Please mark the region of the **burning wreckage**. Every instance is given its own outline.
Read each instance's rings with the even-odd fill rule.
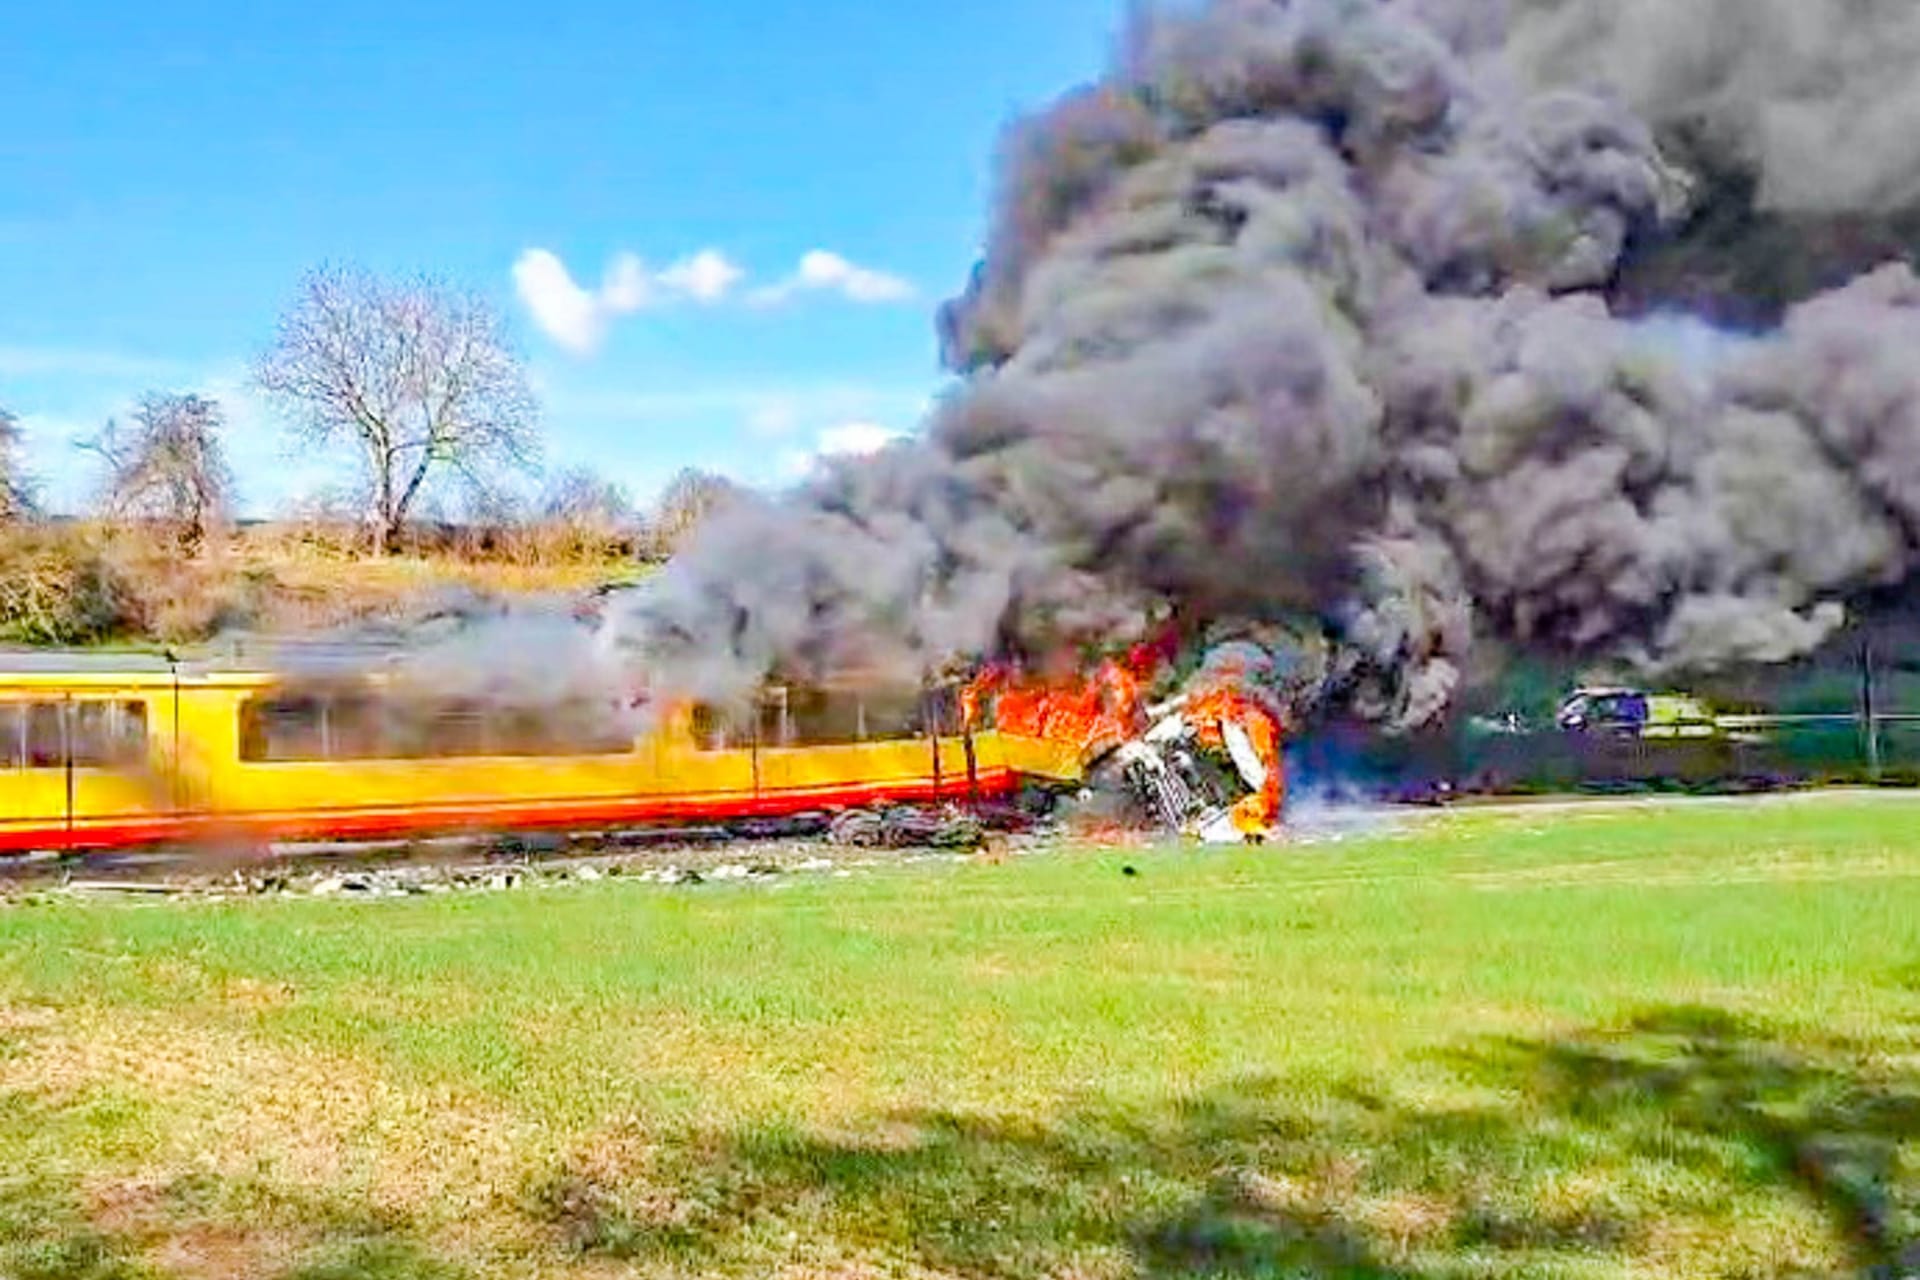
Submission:
[[[773,674],[860,669],[914,681],[996,660],[1045,676],[1005,682],[999,716],[1084,741],[1164,819],[1189,830],[1258,834],[1281,805],[1278,737],[1335,717],[1394,735],[1443,724],[1507,655],[1539,653],[1653,677],[1794,659],[1834,637],[1863,598],[1912,581],[1920,555],[1920,284],[1910,260],[1920,219],[1920,100],[1904,89],[1920,49],[1920,8],[1799,0],[1208,0],[1140,9],[1107,74],[1008,129],[984,260],[939,321],[953,384],[916,435],[870,458],[833,461],[792,494],[743,498],[710,523],[616,625],[666,687],[691,698],[742,701]],[[1248,636],[1181,678],[1116,664],[1084,681],[1055,670],[1049,655],[1126,653],[1171,617],[1187,632]]]
[[[1058,743],[1074,753],[1088,786],[1124,803],[1110,818],[1131,825],[1160,827],[1210,842],[1262,842],[1276,832],[1284,807],[1283,715],[1275,703],[1256,695],[1242,657],[1208,666],[1177,697],[1149,706],[1143,704],[1142,693],[1159,675],[1152,646],[1138,646],[1126,662],[1107,660],[1092,681],[1020,682],[1003,667],[991,669],[967,687],[961,700],[968,725],[982,723],[982,706],[991,698],[998,730],[1012,738]]]
[[[674,841],[826,835],[840,844],[889,847],[979,846],[997,821],[1026,828],[1063,794],[1091,788],[1132,800],[1102,821],[1157,822],[1196,833],[1258,839],[1272,827],[1280,794],[1277,720],[1209,685],[1151,720],[1141,704],[1142,679],[1161,678],[1140,651],[1131,669],[1113,663],[1096,683],[1039,680],[1005,667],[966,682],[900,682],[842,672],[826,680],[769,679],[745,704],[657,697],[645,670],[565,609],[475,609],[398,628],[398,634],[254,646],[231,640],[223,652],[177,655],[19,653],[0,656],[0,852],[79,854],[151,847],[214,858],[346,844],[442,854],[469,846],[574,850]],[[1235,798],[1202,768],[1207,746],[1239,753],[1254,794],[1217,819],[1208,806]]]

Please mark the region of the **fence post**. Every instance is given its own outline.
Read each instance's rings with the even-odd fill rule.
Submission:
[[[1871,635],[1863,637],[1861,648],[1861,692],[1863,740],[1869,779],[1876,784],[1882,780],[1882,762],[1875,701],[1874,658]]]

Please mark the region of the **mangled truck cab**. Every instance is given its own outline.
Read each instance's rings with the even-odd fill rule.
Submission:
[[[1262,842],[1277,833],[1285,802],[1282,715],[1249,690],[1238,671],[1209,672],[1171,700],[1148,708],[1140,695],[1154,673],[1110,659],[1089,678],[1037,679],[1003,666],[991,669],[967,688],[962,704],[971,725],[992,724],[1010,757],[1018,757],[1026,772],[1125,796],[1142,823],[1211,843]]]

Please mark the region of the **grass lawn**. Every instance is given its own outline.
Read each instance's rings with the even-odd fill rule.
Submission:
[[[0,911],[0,1277],[904,1276],[1733,1276],[1903,1273],[1920,1248],[1920,798],[1874,796],[1448,815],[1372,839],[1257,851],[1070,852],[1001,865],[917,865],[855,877],[672,888],[614,881],[549,891],[373,902],[59,903]]]

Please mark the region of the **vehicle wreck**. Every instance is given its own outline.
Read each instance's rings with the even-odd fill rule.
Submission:
[[[1278,833],[1285,805],[1284,715],[1271,699],[1259,695],[1244,663],[1230,661],[1205,668],[1171,698],[1149,706],[1143,702],[1141,690],[1166,677],[1159,652],[1142,648],[1123,660],[1107,660],[1090,680],[1066,681],[1022,680],[998,666],[974,682],[963,696],[963,709],[972,724],[984,724],[988,706],[1003,742],[1024,744],[1043,758],[1032,763],[1033,772],[1080,777],[1088,789],[1123,796],[1129,825],[1153,827],[1211,843],[1261,843]]]

